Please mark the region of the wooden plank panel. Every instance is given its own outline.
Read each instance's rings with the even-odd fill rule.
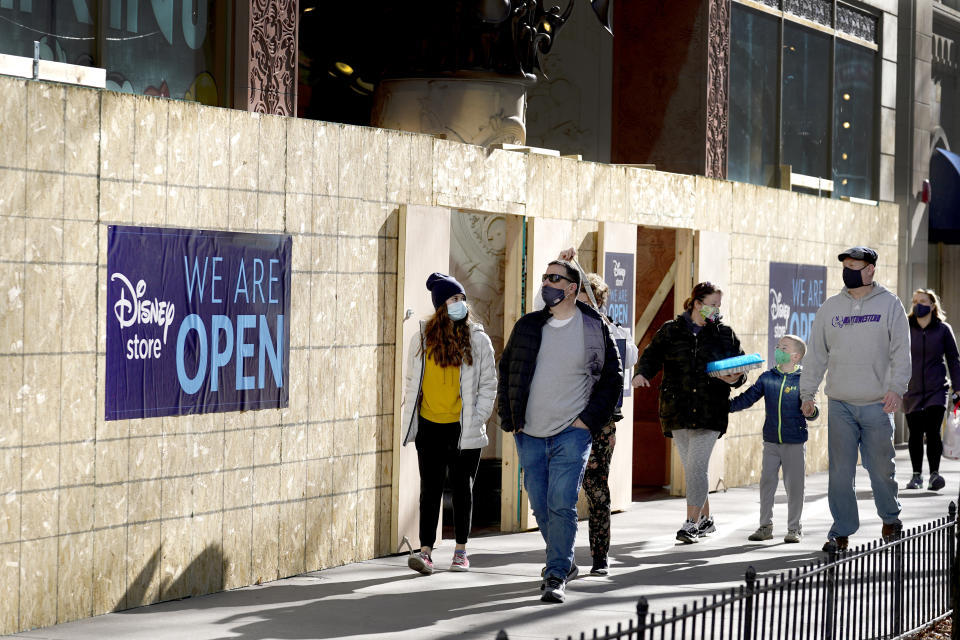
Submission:
[[[696,282],[709,281],[715,284],[723,291],[729,290],[730,274],[729,234],[716,232],[700,231],[697,235],[697,257],[696,261],[697,269]],[[725,450],[728,439],[720,438],[715,445],[710,461],[708,471],[709,491],[715,491],[719,487],[727,488],[724,482],[725,472]],[[729,304],[733,301],[729,300],[722,301],[722,305]]]
[[[626,509],[632,503],[633,485],[633,407],[632,396],[625,397],[622,408],[623,418],[618,424],[616,439],[609,476],[609,484],[611,495],[611,509],[616,510]],[[635,292],[637,241],[637,225],[629,224],[600,222],[598,235],[597,272],[608,281],[605,271],[607,253],[623,253],[632,255],[634,266],[631,270],[634,279],[626,285]],[[638,303],[635,299],[633,309],[626,325],[626,329],[632,329]],[[626,371],[627,385],[632,377],[632,372]],[[635,342],[635,336],[630,338]]]
[[[674,302],[674,316],[684,311],[683,305],[695,283],[694,278],[697,273],[694,231],[686,229],[678,229],[676,239],[676,258],[677,266]],[[678,454],[671,441],[670,488],[671,495],[680,496],[685,495],[685,483],[682,464]]]
[[[427,277],[435,271],[449,272],[450,238],[450,211],[444,208],[416,206],[401,206],[399,212],[397,308],[397,342],[395,364],[393,462],[391,525],[392,538],[398,544],[406,536],[414,549],[419,549],[419,475],[416,450],[412,442],[405,447],[401,444],[407,428],[401,422],[404,383],[407,366],[406,358],[410,341],[417,333],[419,320],[430,316],[434,311],[430,295],[425,286]],[[442,517],[438,523],[437,541],[441,540]]]
[[[522,280],[524,253],[524,231],[525,219],[518,216],[506,216],[505,260],[504,269],[505,280],[504,287],[504,343],[508,339],[513,326],[522,314],[523,292]],[[520,483],[519,460],[513,436],[509,434],[502,434],[501,443],[501,531],[518,531],[526,528],[524,520],[528,510]]]
[[[670,286],[661,305],[653,305],[653,299],[657,297],[661,287],[667,279],[668,265],[676,265],[676,231],[672,229],[661,229],[642,227],[637,230],[636,304],[638,310],[646,306],[656,306],[656,312],[646,331],[635,333],[641,353],[645,349],[658,329],[674,316],[673,293],[672,283],[675,278],[676,266],[670,266]],[[633,398],[633,487],[658,490],[669,483],[671,441],[663,436],[658,413],[659,386],[663,374],[659,374],[650,381],[651,388],[635,391]]]

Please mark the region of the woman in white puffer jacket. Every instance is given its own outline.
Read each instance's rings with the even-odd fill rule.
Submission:
[[[464,288],[453,276],[435,273],[426,280],[436,311],[428,320],[421,322],[419,331],[410,343],[402,411],[403,445],[415,441],[420,475],[420,551],[411,555],[407,565],[426,576],[433,572],[432,554],[442,499],[444,480],[449,469],[455,523],[456,545],[451,566],[451,571],[466,571],[470,568],[465,546],[471,529],[473,491],[481,450],[488,442],[485,422],[492,412],[497,390],[497,382],[493,346],[482,326],[471,321]]]

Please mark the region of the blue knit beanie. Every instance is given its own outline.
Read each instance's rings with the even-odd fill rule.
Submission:
[[[463,286],[453,277],[442,273],[433,273],[428,278],[426,284],[427,289],[431,292],[432,300],[435,308],[439,308],[444,305],[447,299],[459,293],[466,296]]]

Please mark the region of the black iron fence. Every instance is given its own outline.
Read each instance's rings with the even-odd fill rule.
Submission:
[[[650,612],[646,597],[639,598],[636,620],[578,635],[580,639],[611,640],[626,638],[644,640],[865,640],[898,638],[953,614],[953,635],[958,638],[960,559],[957,552],[960,542],[956,503],[950,503],[947,517],[905,531],[898,539],[883,543],[878,541],[845,551],[828,552],[824,560],[774,576],[758,576],[751,566],[747,569],[743,585],[659,614]],[[496,639],[507,640],[507,634],[501,630]]]

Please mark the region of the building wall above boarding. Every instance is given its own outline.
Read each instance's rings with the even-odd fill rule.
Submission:
[[[614,41],[613,84],[613,162],[652,163],[667,170],[694,173],[827,196],[892,201],[894,196],[897,22],[897,2],[848,3],[832,0],[712,0],[699,3],[678,3],[655,13],[637,5],[624,6],[616,17],[619,38]]]
[[[74,65],[105,68],[107,90],[177,99],[279,115],[294,115],[296,99],[298,0],[270,0],[266,2],[231,2],[227,0],[170,0],[162,3],[149,0],[77,0],[68,3],[57,0],[6,0],[0,3],[0,54],[54,61]]]

